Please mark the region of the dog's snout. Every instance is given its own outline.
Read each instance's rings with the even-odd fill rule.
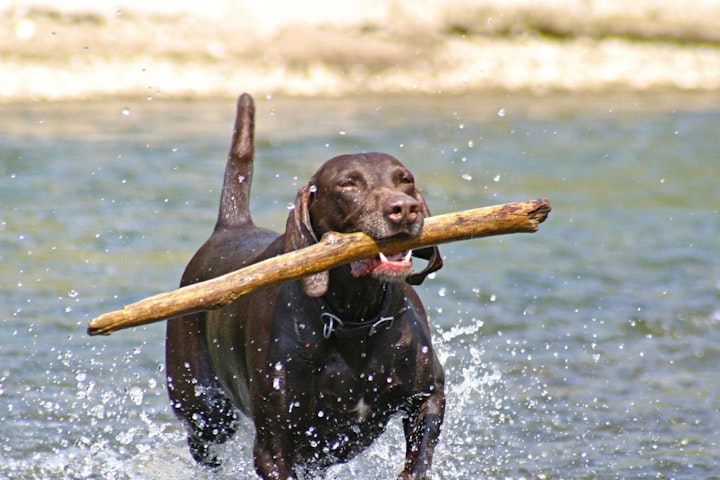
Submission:
[[[421,209],[420,203],[411,197],[405,195],[403,196],[396,196],[389,199],[385,204],[384,213],[387,219],[396,224],[401,225],[406,225],[414,223],[418,219]]]

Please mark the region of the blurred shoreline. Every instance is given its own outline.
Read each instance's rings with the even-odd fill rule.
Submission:
[[[151,6],[135,0],[97,6],[86,0],[69,0],[59,7],[49,0],[19,0],[1,8],[0,32],[5,40],[0,48],[0,103],[115,98],[230,98],[245,90],[257,95],[332,96],[377,93],[467,94],[498,91],[542,95],[551,93],[688,91],[705,92],[720,90],[720,0],[675,1],[643,0],[622,3],[599,0],[552,0],[460,1],[422,0],[414,3],[371,0],[356,2],[306,1],[300,6],[285,0],[262,6],[251,1],[209,0],[198,6],[186,0],[154,2]]]

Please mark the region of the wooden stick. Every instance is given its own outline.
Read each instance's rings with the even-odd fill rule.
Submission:
[[[272,284],[296,279],[333,268],[357,260],[375,257],[380,251],[389,254],[460,240],[513,233],[537,231],[538,225],[546,219],[551,209],[548,201],[543,198],[532,201],[506,204],[429,217],[425,220],[422,234],[417,238],[399,240],[395,239],[375,240],[362,233],[343,234],[335,233],[326,234],[318,243],[309,247],[265,260],[219,277],[156,295],[126,306],[122,309],[101,315],[90,322],[87,331],[89,335],[108,335],[117,330],[139,326],[186,314],[219,308],[232,302],[242,295]]]

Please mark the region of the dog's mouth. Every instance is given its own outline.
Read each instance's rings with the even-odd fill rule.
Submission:
[[[368,275],[376,279],[387,282],[395,282],[402,281],[412,273],[412,250],[407,251],[390,255],[386,255],[381,252],[375,257],[370,259],[355,261],[350,264],[352,275],[356,278]]]

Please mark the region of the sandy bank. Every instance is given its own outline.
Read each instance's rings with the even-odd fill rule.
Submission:
[[[0,48],[0,101],[56,100],[107,97],[156,98],[234,96],[242,89],[256,94],[335,95],[386,92],[463,93],[492,90],[545,92],[554,91],[656,90],[661,89],[708,91],[720,89],[720,0],[685,2],[650,0],[627,2],[560,0],[460,1],[423,0],[414,2],[368,0],[360,2],[333,2],[325,0],[264,2],[217,0],[204,1],[201,8],[189,1],[123,2],[119,5],[82,0],[67,0],[61,10],[48,0],[13,1],[0,16],[0,32],[5,40]]]

